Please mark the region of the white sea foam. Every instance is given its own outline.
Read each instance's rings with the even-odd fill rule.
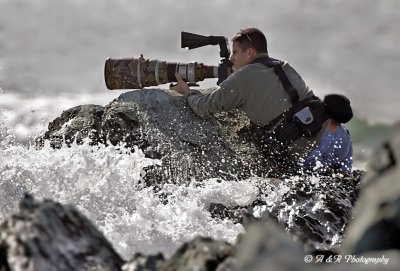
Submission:
[[[238,234],[243,231],[243,227],[228,220],[224,221],[212,218],[207,208],[212,203],[216,202],[234,205],[245,205],[256,199],[255,187],[246,182],[232,183],[221,182],[212,179],[199,186],[189,186],[167,185],[157,194],[153,192],[153,187],[144,187],[141,181],[144,167],[161,163],[157,160],[145,158],[142,152],[138,149],[133,153],[111,146],[90,146],[87,141],[84,145],[75,145],[54,150],[47,143],[43,149],[38,150],[33,147],[8,142],[9,130],[5,130],[4,124],[0,122],[3,136],[0,140],[0,186],[1,206],[0,221],[17,208],[17,204],[24,192],[32,193],[38,198],[51,198],[66,204],[73,204],[93,221],[105,234],[115,247],[124,257],[129,258],[135,252],[152,253],[161,252],[168,256],[184,242],[198,235],[207,236],[234,242]],[[160,193],[167,194],[168,203],[161,201]]]
[[[194,180],[187,186],[167,184],[156,190],[152,187],[145,187],[142,178],[144,167],[161,163],[160,161],[146,158],[139,148],[133,153],[123,148],[111,146],[90,146],[88,141],[81,145],[74,144],[69,148],[65,146],[58,150],[52,149],[47,142],[42,150],[13,141],[12,130],[8,129],[0,116],[0,199],[0,221],[17,209],[17,204],[25,192],[33,193],[37,198],[51,198],[65,204],[73,204],[101,229],[106,237],[123,257],[129,259],[135,251],[150,254],[161,252],[167,256],[171,255],[180,245],[198,235],[212,237],[234,243],[238,234],[244,231],[243,226],[227,219],[213,218],[208,210],[212,203],[220,203],[228,207],[247,206],[256,200],[260,185],[265,184],[264,196],[260,199],[266,204],[252,210],[257,217],[265,211],[275,207],[276,202],[280,202],[277,218],[291,228],[300,211],[313,213],[324,207],[324,201],[322,195],[314,204],[290,202],[285,203],[283,197],[300,181],[296,177],[282,181],[271,179],[255,178],[234,182],[228,182],[217,179],[210,179],[199,183]],[[320,180],[316,177],[310,181],[317,188]]]

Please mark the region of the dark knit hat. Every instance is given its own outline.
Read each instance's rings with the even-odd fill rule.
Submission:
[[[352,108],[351,108],[349,99],[343,95],[337,94],[329,94],[331,95],[326,95],[324,99],[324,103],[326,107],[328,112],[335,121],[339,123],[345,123],[351,120],[353,116]]]

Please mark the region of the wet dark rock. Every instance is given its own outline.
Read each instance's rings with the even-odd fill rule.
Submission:
[[[48,131],[41,137],[36,140],[36,144],[39,146],[43,145],[45,139],[49,140],[52,147],[60,149],[63,144],[70,145],[74,142],[81,144],[85,138],[89,138],[93,144],[100,142],[104,143],[104,137],[101,132],[101,122],[104,111],[104,107],[99,105],[83,105],[75,107],[63,112],[60,117],[57,118],[48,125]]]
[[[133,150],[133,146],[138,146],[147,157],[161,160],[163,165],[151,167],[151,172],[145,179],[149,185],[158,183],[160,179],[180,183],[188,183],[193,178],[200,180],[216,177],[227,180],[241,180],[249,177],[253,174],[267,174],[268,167],[262,165],[261,154],[248,142],[239,137],[237,133],[249,121],[240,113],[221,113],[210,119],[204,119],[197,116],[189,109],[182,96],[174,96],[163,90],[151,89],[133,91],[122,94],[119,98],[106,106],[92,105],[77,106],[66,111],[49,124],[47,132],[36,140],[37,147],[41,147],[47,139],[52,147],[59,148],[64,144],[69,145],[73,143],[82,144],[85,138],[90,139],[90,144],[119,145]]]
[[[20,203],[20,211],[9,218],[0,226],[0,270],[20,270],[35,271],[44,270],[48,271],[77,270],[93,270],[106,271],[119,270],[123,263],[122,259],[115,251],[111,245],[90,221],[82,215],[72,206],[65,206],[50,200],[39,202],[35,201],[32,196],[28,195]]]
[[[330,177],[323,177],[301,176],[297,182],[288,182],[290,188],[288,192],[283,196],[282,200],[292,207],[287,209],[285,204],[275,204],[269,210],[271,213],[278,214],[279,221],[291,233],[296,236],[305,244],[307,249],[311,251],[315,249],[324,249],[328,250],[339,246],[344,234],[344,230],[352,218],[352,212],[358,191],[360,182],[364,172],[360,171],[354,171],[353,173],[344,176]],[[331,242],[335,239],[335,243]]]
[[[246,233],[241,236],[235,247],[235,251],[233,257],[227,259],[225,264],[221,265],[220,271],[245,270],[259,271],[270,270],[309,270],[304,267],[311,267],[304,264],[304,259],[305,253],[300,243],[294,241],[292,237],[286,233],[278,223],[272,218],[263,218],[263,219],[249,226]]]
[[[282,229],[290,233],[303,243],[308,251],[336,249],[340,244],[343,238],[345,229],[352,217],[351,215],[359,188],[360,182],[364,172],[362,171],[354,171],[354,173],[343,176],[332,177],[322,176],[317,177],[313,176],[305,175],[285,180],[275,179],[263,179],[258,181],[259,193],[256,200],[249,206],[233,206],[228,207],[221,204],[211,204],[209,208],[212,217],[217,217],[223,219],[229,219],[236,223],[242,223],[246,228],[250,221],[255,221],[264,216],[276,218]],[[284,193],[280,192],[283,188],[287,191]]]
[[[216,270],[218,267],[224,260],[233,255],[233,246],[227,242],[221,241],[216,241],[210,238],[202,237],[196,237],[191,241],[186,243],[177,250],[174,255],[163,264],[159,270],[162,271],[183,271],[190,270],[207,271]]]
[[[246,218],[250,211],[250,207],[244,207],[240,206],[234,207],[229,208],[220,203],[211,203],[209,209],[212,218],[228,219],[234,222],[235,223],[241,223],[241,224],[245,223]]]
[[[131,260],[126,263],[122,266],[122,270],[125,271],[147,271],[158,270],[165,261],[165,260],[164,256],[160,253],[155,255],[149,255],[151,256],[144,255],[141,253],[136,253]]]
[[[369,251],[379,251],[393,249],[400,249],[400,154],[400,122],[392,128],[390,136],[378,146],[372,155],[368,165],[368,172],[362,184],[360,195],[353,213],[355,219],[348,229],[344,243],[341,249],[343,253],[363,253]]]

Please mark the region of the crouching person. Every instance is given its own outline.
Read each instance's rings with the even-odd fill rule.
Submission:
[[[344,173],[350,173],[352,169],[353,157],[353,153],[352,142],[349,130],[344,124],[348,122],[353,116],[352,110],[350,106],[350,101],[345,97],[341,95],[327,95],[324,100],[325,105],[331,117],[327,127],[320,142],[315,149],[312,150],[301,165],[306,173],[311,173],[316,172],[321,174]]]
[[[265,165],[270,171],[269,176],[286,174],[294,169],[300,159],[304,159],[311,150],[319,143],[326,126],[323,104],[314,94],[294,68],[289,63],[269,57],[267,47],[267,41],[263,33],[255,28],[247,28],[236,33],[232,39],[232,53],[230,57],[234,72],[211,93],[206,94],[194,89],[190,89],[187,83],[183,81],[179,74],[176,74],[177,84],[170,88],[184,95],[184,98],[192,110],[199,116],[208,117],[218,112],[238,109],[246,113],[251,123],[250,129],[253,141],[263,154],[266,161]]]

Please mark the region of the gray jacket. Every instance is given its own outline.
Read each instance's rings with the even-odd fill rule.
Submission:
[[[198,115],[204,117],[210,116],[214,113],[225,111],[229,111],[236,108],[244,111],[249,118],[255,125],[262,126],[267,124],[276,117],[292,106],[289,96],[285,90],[279,78],[274,72],[273,68],[259,63],[255,63],[244,66],[233,73],[224,81],[220,85],[216,90],[209,94],[204,94],[197,90],[190,89],[184,96],[192,110]],[[314,95],[301,77],[286,61],[283,66],[283,70],[291,83],[298,92],[300,101]],[[303,155],[310,150],[303,144],[312,145],[316,143],[322,134],[321,132],[317,137],[312,138],[306,142],[299,141],[295,142],[301,145],[299,150],[295,149]],[[256,57],[263,57],[268,56],[265,54],[261,54]]]

